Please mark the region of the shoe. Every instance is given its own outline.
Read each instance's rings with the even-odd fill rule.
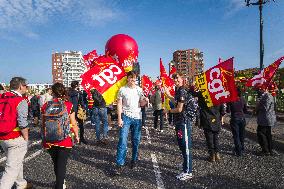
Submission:
[[[32,189],[33,187],[34,186],[30,183],[27,183],[26,187],[23,189]]]
[[[163,133],[163,130],[160,130],[160,133]]]
[[[184,181],[188,179],[191,179],[193,177],[192,173],[185,173],[183,172],[181,173],[175,177],[179,180]]]
[[[137,166],[137,161],[131,161],[130,166],[131,169],[135,169]]]
[[[64,178],[63,189],[66,189],[67,188],[66,184],[66,180]]]
[[[275,151],[271,151],[270,153],[269,151],[270,156],[277,156],[280,155],[276,152]]]
[[[101,140],[100,139],[100,143],[104,145],[107,145],[108,144],[108,140],[105,138]]]
[[[123,170],[123,166],[119,165],[116,165],[113,171],[113,175],[116,176],[117,176],[121,175]]]
[[[220,161],[221,159],[221,158],[219,153],[215,153],[215,159],[216,161]]]
[[[215,162],[216,160],[216,158],[214,154],[213,154],[209,156],[208,159],[209,162]]]

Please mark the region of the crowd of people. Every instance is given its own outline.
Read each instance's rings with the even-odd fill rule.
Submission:
[[[31,97],[27,97],[27,80],[21,77],[15,77],[10,80],[9,91],[0,85],[0,136],[1,146],[7,155],[7,159],[4,172],[0,182],[0,189],[11,189],[14,185],[18,188],[32,188],[32,184],[25,181],[23,173],[23,161],[28,149],[29,132],[28,115],[33,119],[33,125],[41,128],[42,147],[47,150],[52,160],[56,178],[55,189],[61,189],[66,187],[65,181],[66,167],[72,148],[75,143],[89,145],[84,135],[84,126],[85,118],[80,115],[85,113],[90,117],[91,123],[96,133],[96,144],[101,145],[107,144],[109,139],[108,134],[111,125],[110,110],[101,94],[95,89],[91,90],[92,101],[85,92],[81,92],[79,82],[73,81],[69,89],[60,83],[56,83],[50,88],[46,89],[44,93],[35,92]],[[179,180],[186,180],[193,177],[192,168],[192,145],[191,134],[193,125],[198,125],[203,129],[208,151],[208,161],[212,162],[221,161],[219,141],[219,135],[222,123],[222,117],[229,112],[231,116],[230,123],[234,144],[234,155],[243,156],[245,149],[244,143],[246,122],[245,114],[251,114],[247,108],[247,104],[240,89],[238,89],[238,100],[234,102],[208,107],[202,95],[198,90],[186,85],[181,73],[177,73],[172,75],[175,85],[175,96],[171,95],[168,89],[157,84],[152,95],[147,98],[143,93],[142,88],[137,85],[137,74],[131,70],[127,75],[127,84],[119,89],[116,104],[117,121],[116,125],[119,129],[116,156],[116,165],[113,170],[113,176],[122,175],[126,162],[128,135],[130,130],[132,146],[132,158],[129,166],[133,169],[138,165],[139,158],[138,154],[142,128],[146,127],[146,109],[150,103],[153,109],[154,121],[153,127],[156,131],[163,132],[166,116],[170,124],[174,126],[177,141],[183,160],[181,173],[175,177]],[[272,141],[271,129],[276,123],[276,118],[273,98],[268,89],[259,87],[260,96],[255,111],[257,118],[257,135],[261,150],[258,154],[262,156],[274,155]],[[163,96],[169,97],[171,104],[171,110],[163,106]]]

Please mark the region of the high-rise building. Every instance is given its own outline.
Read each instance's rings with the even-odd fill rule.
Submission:
[[[80,76],[85,72],[87,68],[86,67],[83,60],[83,56],[81,51],[66,51],[62,53],[57,52],[52,54],[52,69],[53,83],[59,82],[64,84],[64,86],[70,87],[71,82],[75,80],[80,82],[81,80]]]
[[[176,50],[173,54],[173,60],[169,65],[175,66],[176,70],[181,73],[184,74],[184,78],[191,83],[195,81],[195,76],[196,76],[204,71],[204,67],[203,52],[202,52],[197,49],[188,49],[186,50]]]

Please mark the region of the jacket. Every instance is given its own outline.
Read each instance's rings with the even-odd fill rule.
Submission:
[[[156,90],[154,94],[151,96],[151,100],[152,106],[154,110],[159,110],[163,109],[162,107],[162,103],[161,92],[160,90]]]
[[[264,93],[263,93],[256,107],[257,119],[257,124],[263,126],[275,126],[276,124],[276,115],[274,107],[275,106],[273,97],[270,93],[266,92]]]

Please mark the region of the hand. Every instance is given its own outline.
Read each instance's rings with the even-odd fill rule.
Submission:
[[[122,127],[121,128],[123,127],[123,123],[122,119],[118,119],[118,127]]]
[[[169,110],[165,109],[163,111],[164,115],[165,114],[169,113]]]
[[[79,143],[80,142],[80,138],[77,136],[75,137],[76,143]]]
[[[167,96],[171,96],[169,90],[169,88],[165,87],[164,86],[164,91]]]

